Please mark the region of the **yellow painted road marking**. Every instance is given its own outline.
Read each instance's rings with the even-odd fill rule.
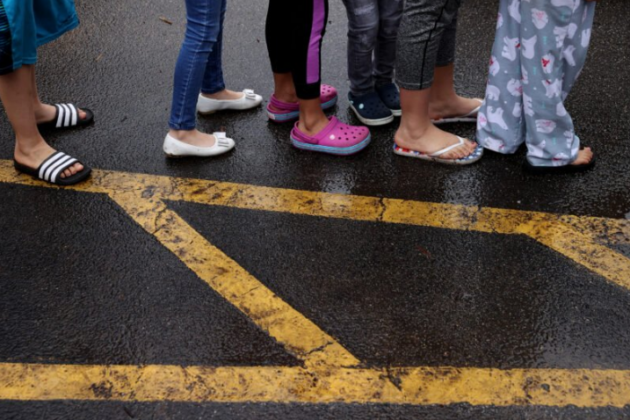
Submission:
[[[0,364],[0,399],[33,401],[60,400],[123,401],[225,402],[236,403],[256,402],[307,403],[380,403],[426,405],[445,405],[462,403],[486,406],[533,406],[622,407],[630,405],[630,371],[610,370],[513,369],[509,370],[466,368],[399,368],[391,370],[335,368],[324,372],[288,367],[189,367],[158,365],[142,366],[104,366],[17,364]]]
[[[600,243],[630,243],[630,221],[626,220],[572,216],[538,212],[411,201],[294,190],[194,179],[173,178],[162,176],[96,170],[92,181],[72,189],[80,191],[111,194],[127,191],[139,193],[143,199],[181,201],[246,209],[365,221],[404,224],[429,227],[503,234],[523,234],[557,251],[579,264],[626,289],[630,289],[630,259]],[[0,182],[28,185],[47,186],[40,182],[16,174],[9,161],[0,161]]]
[[[112,193],[111,198],[119,204],[134,220],[155,237],[212,288],[237,308],[299,359],[305,361],[307,366],[327,365],[346,366],[355,366],[360,362],[330,336],[286,303],[220,250],[212,245],[174,212],[168,209],[163,201],[143,200],[138,191],[132,192]]]
[[[630,371],[604,370],[514,370],[435,368],[363,369],[351,368],[360,362],[330,336],[283,301],[226,255],[207,241],[166,205],[165,201],[183,201],[211,205],[304,215],[492,233],[529,236],[618,285],[630,290],[630,259],[603,245],[630,242],[630,221],[560,215],[545,213],[321,193],[220,182],[108,171],[95,171],[92,181],[69,189],[108,195],[148,232],[153,235],[203,280],[303,362],[306,368],[228,368],[153,366],[80,366],[0,364],[0,399],[45,400],[56,399],[154,401],[306,402],[315,403],[341,402],[415,404],[532,405],[600,407],[630,405]],[[10,162],[0,160],[0,182],[23,185],[56,188],[15,173]]]

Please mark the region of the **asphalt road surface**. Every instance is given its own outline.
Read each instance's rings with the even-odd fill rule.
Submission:
[[[289,141],[290,127],[268,123],[263,108],[243,113],[229,112],[199,119],[200,130],[225,131],[238,142],[233,153],[214,159],[166,159],[161,149],[169,113],[173,69],[185,27],[184,0],[76,0],[82,26],[41,50],[38,72],[42,97],[51,102],[72,102],[95,111],[97,124],[84,130],[45,134],[52,144],[96,168],[93,181],[72,191],[47,188],[12,171],[13,134],[5,115],[0,115],[0,340],[0,419],[630,419],[630,50],[630,7],[625,0],[600,1],[589,62],[568,103],[580,137],[597,153],[597,169],[581,175],[535,177],[522,173],[524,150],[511,157],[488,153],[479,164],[461,169],[395,157],[391,149],[397,124],[372,130],[373,144],[357,156],[342,158],[293,150]],[[252,88],[268,99],[273,88],[264,39],[265,0],[229,0],[223,64],[230,89]],[[456,82],[462,95],[483,96],[497,9],[497,0],[466,0],[461,11]],[[347,102],[345,10],[339,0],[332,0],[323,61],[324,80],[340,89],[340,101],[334,112],[342,120],[357,124]],[[474,126],[457,124],[449,129],[463,136],[474,137]]]

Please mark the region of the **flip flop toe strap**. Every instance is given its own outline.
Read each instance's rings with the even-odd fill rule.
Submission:
[[[56,152],[45,161],[41,165],[38,170],[38,177],[42,180],[55,184],[58,180],[61,173],[73,165],[78,162],[78,160],[62,152]]]
[[[481,109],[481,108],[483,105],[483,101],[478,99],[476,100],[479,102],[479,106],[477,107],[467,114],[461,117],[463,118],[467,118],[476,117]]]
[[[465,144],[464,138],[458,137],[458,143],[455,144],[441,150],[430,155],[430,157],[436,158],[441,156]]]
[[[57,109],[56,128],[65,128],[77,126],[79,122],[79,111],[75,105],[71,104],[56,104],[55,106]]]

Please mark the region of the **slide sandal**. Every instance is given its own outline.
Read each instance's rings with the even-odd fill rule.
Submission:
[[[76,159],[62,152],[57,151],[51,155],[36,169],[23,165],[14,160],[14,166],[17,171],[31,176],[37,179],[53,184],[61,186],[68,186],[77,184],[84,181],[90,176],[91,168],[84,165],[84,169],[69,177],[64,178],[59,175],[76,163],[81,163]]]
[[[83,119],[79,119],[79,108],[72,104],[55,104],[56,110],[56,114],[52,121],[38,124],[38,127],[44,129],[65,129],[79,127],[84,127],[94,122],[94,113],[88,109],[81,109],[87,116]]]

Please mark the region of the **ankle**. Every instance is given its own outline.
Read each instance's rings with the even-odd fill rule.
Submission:
[[[300,118],[299,123],[299,128],[304,132],[311,134],[320,132],[329,122],[329,121],[324,114],[316,116],[304,116]]]
[[[451,104],[459,98],[457,94],[454,90],[452,91],[436,92],[438,93],[432,92],[430,100],[430,107],[433,108],[447,107],[450,103]]]
[[[202,92],[201,95],[204,97],[211,99],[218,99],[226,95],[227,93],[227,89],[224,89],[217,92],[211,93],[206,93]]]
[[[396,140],[409,141],[413,141],[421,139],[427,136],[432,126],[414,126],[412,127],[401,124],[401,125],[395,135]]]
[[[298,98],[295,91],[291,90],[277,90],[273,93],[276,98],[276,99],[282,102],[289,103],[296,103],[298,102]]]
[[[196,130],[197,129],[189,130],[178,130],[170,129],[168,135],[178,140],[183,141],[191,137],[195,134]]]
[[[40,151],[49,148],[49,146],[41,136],[42,135],[38,135],[31,137],[18,137],[16,143],[14,151],[15,155],[28,157],[36,154]]]

